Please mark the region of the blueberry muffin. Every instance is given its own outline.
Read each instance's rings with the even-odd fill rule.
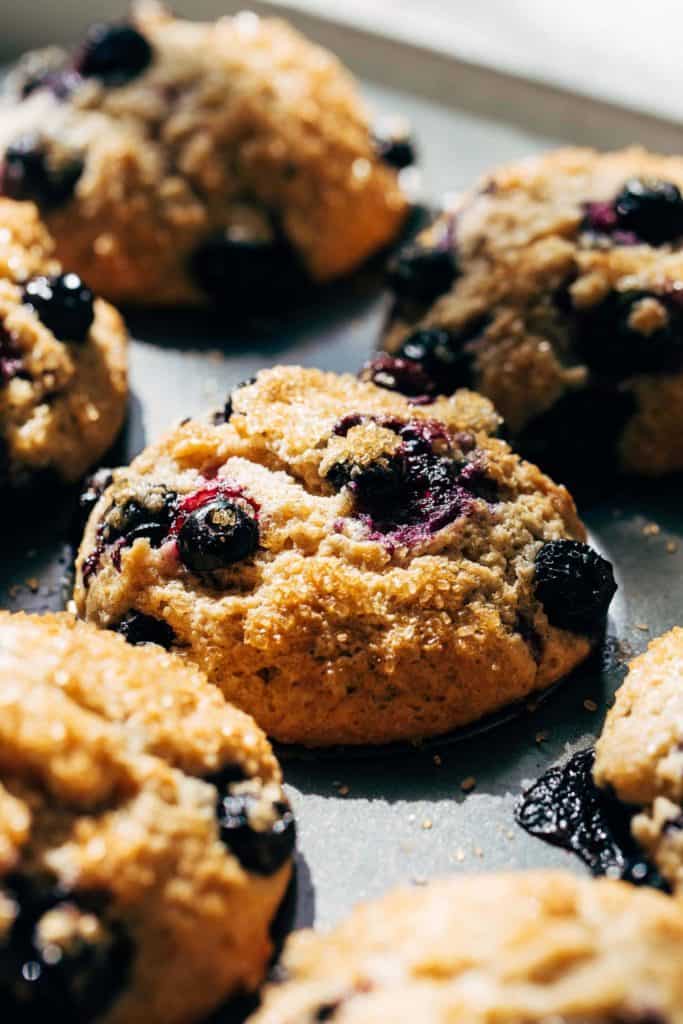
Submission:
[[[634,149],[607,154],[575,149],[559,151],[491,173],[397,256],[390,270],[395,302],[384,340],[388,353],[365,368],[365,376],[426,400],[459,386],[473,386],[493,401],[523,453],[563,478],[572,479],[619,470],[656,475],[683,468],[683,161]]]
[[[0,488],[24,489],[48,474],[65,481],[76,480],[110,447],[123,422],[127,398],[126,331],[120,315],[108,304],[95,296],[75,273],[63,271],[52,255],[53,244],[33,205],[0,198]]]
[[[614,706],[608,713],[602,735],[597,743],[594,776],[597,786],[610,789],[621,802],[639,810],[631,820],[632,834],[672,887],[683,892],[683,629],[677,627],[651,643],[647,651],[632,662],[626,680],[617,693]]]
[[[231,701],[253,714],[266,731],[280,741],[315,746],[382,743],[441,734],[551,685],[586,657],[602,627],[615,587],[610,565],[587,545],[571,496],[493,436],[500,420],[487,400],[463,390],[423,408],[400,395],[353,377],[294,367],[268,369],[233,393],[225,409],[207,421],[188,420],[116,473],[92,511],[77,562],[76,605],[81,616],[104,627],[120,628],[130,614],[146,616],[168,633],[168,645],[200,665]]]
[[[3,1022],[97,1021],[106,1024],[191,1024],[238,991],[254,989],[261,982],[271,951],[269,925],[283,897],[290,875],[295,826],[280,785],[280,771],[264,736],[249,717],[229,706],[200,672],[154,646],[130,647],[123,639],[63,615],[31,616],[0,613],[0,1015]]]
[[[396,170],[410,159],[410,145],[388,133],[374,137],[351,78],[331,54],[313,45],[281,21],[244,13],[209,24],[177,20],[155,2],[138,4],[128,22],[94,26],[74,54],[51,50],[28,55],[9,79],[0,106],[1,190],[8,196],[37,201],[56,240],[61,261],[86,276],[94,289],[112,300],[155,305],[200,304],[212,299],[226,302],[229,309],[263,307],[267,294],[283,297],[306,274],[319,283],[351,270],[396,235],[408,209]]]
[[[428,1024],[527,1024],[554,1021],[570,1024],[661,1021],[678,1024],[683,1020],[683,911],[666,896],[613,881],[580,879],[558,871],[453,878],[418,888],[398,890],[376,902],[357,907],[347,920],[325,935],[303,930],[290,939],[284,955],[284,983],[267,987],[262,1007],[250,1020],[250,1024],[312,1024],[319,1021],[353,1024],[387,1021]]]

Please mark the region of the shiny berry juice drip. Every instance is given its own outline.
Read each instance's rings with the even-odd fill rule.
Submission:
[[[593,748],[577,752],[565,765],[551,768],[525,792],[515,811],[516,822],[532,835],[554,845],[577,854],[595,875],[605,875],[666,890],[667,885],[653,866],[649,864],[632,837],[630,827],[633,810],[594,784],[592,773],[595,756]]]

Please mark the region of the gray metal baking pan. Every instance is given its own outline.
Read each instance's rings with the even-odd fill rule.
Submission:
[[[436,875],[558,865],[581,873],[581,862],[523,833],[513,822],[513,806],[524,785],[569,751],[590,743],[600,728],[606,706],[623,675],[625,658],[680,620],[683,603],[683,521],[680,479],[654,483],[625,483],[607,496],[582,500],[581,511],[597,543],[616,565],[620,588],[612,609],[605,651],[533,710],[526,708],[491,731],[476,732],[446,745],[366,758],[327,757],[285,761],[288,789],[298,817],[300,854],[295,924],[329,926],[360,900],[375,897],[397,882],[419,884]],[[363,78],[367,100],[378,113],[401,113],[411,121],[420,147],[424,194],[431,202],[461,188],[489,166],[568,142],[611,148],[635,141],[666,152],[681,148],[681,127],[417,50],[299,16],[299,25],[338,52]],[[128,424],[117,457],[125,461],[172,422],[220,404],[230,390],[260,368],[278,361],[355,371],[371,351],[387,306],[377,266],[329,289],[281,322],[246,328],[196,312],[177,314],[130,312],[133,393]],[[65,599],[63,580],[70,556],[67,535],[70,496],[38,502],[20,524],[0,527],[0,606],[16,609],[41,610],[61,608]]]

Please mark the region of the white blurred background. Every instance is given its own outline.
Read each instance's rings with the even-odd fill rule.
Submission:
[[[212,17],[248,6],[268,12],[277,9],[321,18],[323,38],[335,22],[418,45],[464,61],[493,67],[661,117],[683,122],[681,40],[683,25],[683,0],[651,0],[647,4],[633,0],[452,0],[294,0],[266,3],[225,0],[173,0],[172,6],[177,13],[196,18]],[[127,0],[0,0],[0,57],[8,58],[31,45],[74,39],[88,21],[121,16],[128,7]]]

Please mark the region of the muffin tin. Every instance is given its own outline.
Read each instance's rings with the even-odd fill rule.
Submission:
[[[284,750],[287,786],[299,821],[299,864],[295,924],[330,925],[359,900],[377,896],[397,882],[421,883],[436,875],[506,868],[565,866],[579,873],[581,862],[526,835],[513,822],[513,806],[523,786],[565,753],[590,744],[600,728],[607,703],[622,678],[626,659],[679,620],[683,601],[683,523],[681,478],[659,482],[625,482],[606,495],[577,494],[580,510],[598,547],[614,562],[620,585],[602,652],[534,709],[527,706],[502,715],[488,736],[478,728],[423,747],[296,757],[297,751]],[[671,150],[680,144],[680,128],[494,73],[301,17],[299,26],[332,48],[367,79],[365,94],[378,113],[401,113],[411,121],[420,147],[424,195],[432,202],[465,185],[487,167],[567,142],[614,148],[633,140],[655,149]],[[124,463],[172,422],[222,403],[228,392],[258,369],[278,361],[355,372],[371,351],[387,308],[379,261],[353,278],[326,289],[282,323],[272,321],[241,328],[197,312],[164,314],[129,310],[133,393],[128,424],[113,458]],[[7,515],[0,526],[0,606],[34,611],[61,608],[68,596],[69,520],[74,494],[35,499],[17,522]]]

